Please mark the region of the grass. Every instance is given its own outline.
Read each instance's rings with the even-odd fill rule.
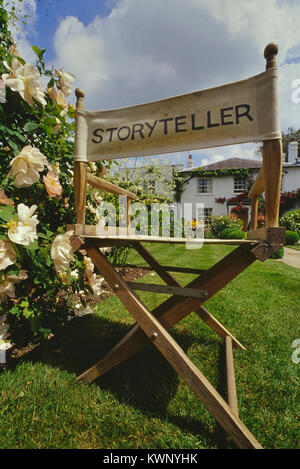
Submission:
[[[300,244],[295,244],[297,245],[289,245],[285,246],[285,247],[296,250],[300,250]]]
[[[41,346],[20,360],[11,359],[5,371],[0,376],[0,448],[103,448],[107,449],[166,448],[176,449],[231,448],[235,447],[214,419],[152,345],[89,385],[76,385],[73,378],[101,358],[122,337],[134,321],[115,296],[99,304],[96,314],[72,321],[48,343]],[[300,338],[299,321],[300,271],[275,260],[269,260],[263,263],[257,262],[206,303],[206,307],[247,347],[246,351],[238,350],[234,351],[240,418],[265,448],[299,448],[299,376],[300,364],[295,364],[291,359],[293,339]],[[170,332],[180,345],[222,395],[226,396],[224,341],[192,313]],[[207,245],[198,251],[184,249],[184,247],[153,244],[148,248],[163,264],[207,268],[230,251],[232,247]],[[169,296],[141,292],[141,297],[150,309]],[[148,274],[138,281],[153,283],[162,283],[156,275]],[[184,285],[193,279],[194,275],[173,274]],[[128,262],[144,264],[134,252]]]

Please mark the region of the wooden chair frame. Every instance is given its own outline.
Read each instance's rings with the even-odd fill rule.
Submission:
[[[76,224],[67,228],[75,231],[70,241],[75,249],[84,248],[89,256],[112,290],[118,297],[137,322],[119,343],[103,358],[77,378],[77,382],[88,383],[94,380],[139,351],[150,341],[152,342],[240,448],[263,448],[239,418],[233,362],[233,348],[246,349],[232,334],[203,307],[203,303],[214,295],[235,278],[257,259],[263,261],[268,258],[285,242],[285,230],[278,227],[279,204],[281,183],[282,160],[281,139],[276,139],[263,142],[263,166],[249,194],[252,201],[251,229],[246,240],[201,240],[205,243],[237,244],[237,248],[206,271],[194,269],[163,266],[143,247],[142,241],[171,242],[185,242],[185,239],[152,238],[148,237],[141,238],[127,235],[112,237],[98,236],[95,227],[85,225],[86,188],[88,183],[97,188],[119,195],[127,196],[127,218],[129,227],[129,203],[136,198],[135,194],[88,173],[86,163],[76,161],[74,165],[74,190],[76,213]],[[194,312],[225,340],[227,378],[228,404],[220,395],[169,334],[168,330],[192,312]],[[144,285],[126,282],[100,251],[101,246],[131,245],[167,285]],[[135,292],[138,288],[172,295],[152,311],[148,309]],[[257,229],[257,218],[258,196],[265,192],[267,228]],[[175,279],[169,271],[200,273],[197,278],[183,288]],[[266,69],[275,67],[278,49],[275,44],[269,44],[265,49]],[[83,109],[84,92],[76,89],[77,109]]]

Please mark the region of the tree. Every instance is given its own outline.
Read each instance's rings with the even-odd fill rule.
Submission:
[[[298,141],[299,144],[298,149],[298,157],[300,157],[300,128],[299,130],[295,130],[295,129],[291,127],[292,128],[288,128],[287,132],[282,132],[282,146],[283,152],[286,156],[286,160],[287,159],[288,153],[288,146],[290,142],[294,140]],[[257,148],[255,155],[257,158],[261,159],[263,155],[263,145],[264,144],[260,143]]]

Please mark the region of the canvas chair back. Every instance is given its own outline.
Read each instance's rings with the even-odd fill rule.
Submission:
[[[141,156],[228,145],[269,140],[280,138],[278,95],[278,72],[276,68],[272,68],[256,76],[230,84],[144,104],[118,109],[102,111],[78,110],[76,114],[76,131],[78,136],[75,154],[75,161],[92,161]]]

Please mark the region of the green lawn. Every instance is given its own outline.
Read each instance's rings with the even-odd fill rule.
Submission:
[[[285,246],[288,248],[296,250],[300,250],[300,244],[296,244],[298,245],[291,245]]]
[[[122,337],[133,321],[115,296],[99,304],[96,314],[72,321],[47,344],[36,349],[21,360],[11,359],[6,370],[0,374],[0,448],[169,448],[174,449],[231,448],[235,446],[209,413],[152,345],[100,378],[94,383],[86,386],[73,383],[75,377],[104,355]],[[258,261],[206,303],[206,308],[246,346],[246,351],[236,350],[234,354],[240,417],[264,448],[298,448],[300,440],[297,422],[299,414],[299,378],[300,364],[295,364],[291,359],[293,340],[299,338],[300,271],[275,260],[269,260],[263,263]],[[226,396],[225,352],[223,340],[193,313],[170,331],[178,343],[223,396]],[[200,250],[187,250],[182,246],[153,245],[149,249],[163,264],[207,268],[230,251],[232,247],[207,245]],[[169,296],[141,292],[142,299],[151,309]],[[156,275],[147,274],[139,281],[151,283],[162,283]],[[173,274],[183,285],[193,279],[195,275]],[[129,263],[142,263],[137,255],[131,255]]]

